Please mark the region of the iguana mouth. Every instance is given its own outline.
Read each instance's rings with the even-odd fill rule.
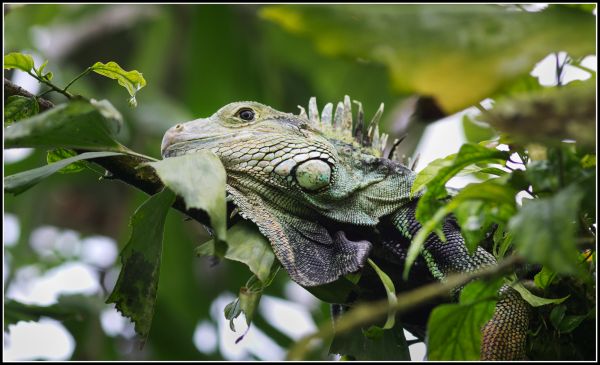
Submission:
[[[161,145],[161,155],[163,158],[172,157],[186,152],[193,149],[210,149],[212,142],[216,142],[228,134],[211,135],[198,137],[198,135],[191,136],[190,134],[182,133],[168,133],[172,130],[169,130],[164,136]]]

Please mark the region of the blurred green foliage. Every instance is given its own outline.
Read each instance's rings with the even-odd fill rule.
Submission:
[[[544,266],[533,270],[540,294],[547,298],[571,297],[559,305],[544,305],[535,312],[528,351],[532,359],[585,359],[596,346],[593,331],[595,297],[592,292],[595,252],[577,256],[573,239],[590,234],[583,229],[595,221],[594,174],[596,156],[588,149],[596,142],[578,128],[565,135],[546,128],[545,119],[530,118],[541,110],[563,122],[570,106],[582,100],[577,116],[587,133],[592,94],[590,86],[546,91],[528,73],[549,52],[568,51],[573,64],[595,50],[594,17],[589,6],[552,5],[542,12],[526,12],[516,6],[474,5],[298,6],[219,5],[132,5],[35,4],[5,6],[5,52],[28,52],[48,62],[34,72],[63,87],[96,62],[115,61],[125,69],[141,71],[148,85],[136,95],[138,107],[130,109],[121,89],[101,78],[81,78],[68,90],[92,98],[110,100],[123,115],[124,123],[118,135],[103,134],[106,143],[120,151],[121,144],[146,155],[159,157],[162,133],[174,124],[209,115],[231,100],[256,100],[282,111],[294,112],[312,96],[323,102],[339,100],[345,93],[362,102],[368,115],[382,102],[396,112],[385,113],[381,128],[397,133],[405,130],[398,116],[409,114],[412,125],[422,123],[421,114],[403,104],[412,94],[431,98],[438,113],[453,113],[491,96],[503,102],[482,118],[501,132],[506,120],[517,137],[501,136],[519,156],[526,157],[535,148],[523,142],[532,128],[541,136],[541,157],[532,158],[525,172],[512,172],[510,178],[468,189],[456,197],[452,209],[463,224],[478,215],[480,228],[500,224],[493,241],[501,257],[512,249],[511,229],[522,236],[514,248],[525,254],[539,241],[534,261]],[[215,266],[206,258],[196,258],[192,250],[209,237],[201,226],[171,209],[166,216],[160,280],[152,325],[143,352],[131,347],[135,340],[104,335],[98,319],[107,295],[60,298],[77,310],[77,318],[66,318],[64,324],[77,340],[72,360],[223,360],[221,352],[206,354],[197,350],[191,340],[198,321],[218,322],[210,313],[211,302],[223,292],[237,293],[248,286],[250,273],[246,265],[225,259]],[[84,235],[101,234],[113,237],[124,247],[129,235],[128,218],[148,196],[122,184],[91,182],[100,174],[87,168],[78,174],[56,174],[17,198],[5,194],[5,210],[18,216],[21,230],[18,243],[4,250],[11,258],[5,286],[5,293],[19,268],[33,264],[46,271],[66,260],[42,260],[29,244],[29,235],[37,226],[49,224],[76,230]],[[475,143],[498,134],[491,128],[465,119],[464,126],[471,148],[481,152],[482,161],[468,161],[465,153],[435,162],[422,178],[433,198],[446,194],[445,182],[466,165],[475,162],[497,162],[497,156],[506,159],[509,153],[492,152]],[[501,214],[492,205],[530,184],[538,201],[527,204],[508,224],[515,207],[510,201],[511,214]],[[29,99],[10,98],[5,101],[5,124],[37,114]],[[5,163],[5,177],[46,164],[46,150],[38,147],[29,157],[15,163]],[[292,340],[254,311],[253,323],[285,349]],[[9,303],[10,322],[25,318],[19,312],[63,316],[54,306],[42,308]],[[554,224],[559,241],[555,253],[536,233]],[[285,298],[284,288],[289,279],[282,271],[267,289],[267,294]],[[434,217],[438,209],[449,209],[433,199],[424,199],[422,220]],[[573,277],[560,275],[556,257],[565,251],[575,256],[566,265]],[[313,292],[321,298],[354,285],[348,280],[337,289],[313,288]],[[326,302],[311,313],[317,323],[329,320]],[[463,232],[473,248],[481,236],[465,223]],[[586,149],[576,149],[560,142],[560,138],[584,139]],[[529,129],[512,128],[522,115],[514,111],[528,111]],[[471,303],[463,301],[441,310],[464,311]],[[51,92],[45,96],[60,104],[66,100],[63,95]],[[54,114],[83,106],[74,103],[56,108]],[[479,173],[492,174],[494,166],[479,166]],[[579,217],[583,224],[561,230]],[[405,340],[396,325],[390,334]],[[408,357],[404,344],[396,353]],[[68,135],[56,135],[57,140],[74,138]],[[538,217],[539,210],[556,212]],[[421,137],[419,132],[409,137],[416,141]],[[376,346],[369,349],[385,357]],[[587,339],[575,346],[574,338]],[[556,111],[544,105],[558,105]]]

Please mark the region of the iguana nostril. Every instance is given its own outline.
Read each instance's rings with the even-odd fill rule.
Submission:
[[[175,126],[175,130],[178,131],[179,131],[183,130],[183,126],[182,124],[178,124]]]

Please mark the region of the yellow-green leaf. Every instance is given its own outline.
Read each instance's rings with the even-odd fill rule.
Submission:
[[[576,9],[552,6],[540,12],[529,12],[498,5],[452,5],[440,4],[402,5],[321,5],[317,6],[289,5],[269,6],[262,9],[262,17],[276,23],[289,32],[309,38],[320,52],[329,56],[372,61],[387,66],[393,88],[400,93],[416,93],[433,97],[445,112],[452,113],[479,102],[530,73],[536,63],[552,52],[565,51],[577,58],[595,53],[595,16]]]
[[[137,102],[135,96],[138,91],[146,85],[146,81],[141,73],[136,70],[128,71],[123,70],[115,61],[111,61],[105,64],[101,62],[97,62],[90,68],[92,71],[109,78],[117,80],[120,85],[126,88],[131,97],[129,102],[131,106],[137,106]]]
[[[19,69],[23,71],[27,72],[31,71],[34,67],[34,61],[31,55],[14,52],[8,54],[4,56],[4,69]]]

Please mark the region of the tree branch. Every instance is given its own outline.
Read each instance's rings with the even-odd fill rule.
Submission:
[[[329,321],[319,327],[318,331],[302,338],[292,346],[287,355],[287,360],[297,361],[305,358],[314,340],[326,338],[338,333],[345,332],[357,327],[371,324],[387,315],[389,308],[388,299],[360,304],[336,320],[335,329]],[[448,276],[444,281],[426,285],[419,288],[397,296],[397,305],[393,308],[399,314],[408,311],[417,305],[425,303],[437,297],[446,295],[453,289],[461,286],[475,279],[493,277],[502,274],[515,265],[521,263],[521,258],[517,256],[510,256],[497,264],[472,272]]]
[[[107,157],[90,160],[101,166],[108,171],[106,178],[119,180],[140,190],[150,195],[153,195],[162,190],[164,186],[151,167],[145,167],[139,168],[140,164],[152,161],[137,156],[124,155],[120,156]],[[203,211],[196,209],[186,209],[183,199],[178,197],[173,206],[176,209],[193,219],[206,226],[210,226],[210,221],[208,215]],[[4,96],[5,100],[10,96],[17,95],[27,97],[35,97],[35,96],[17,85],[4,78]],[[54,107],[54,104],[48,100],[40,97],[36,98],[41,111],[45,111]],[[89,152],[85,150],[79,150],[78,153]]]

